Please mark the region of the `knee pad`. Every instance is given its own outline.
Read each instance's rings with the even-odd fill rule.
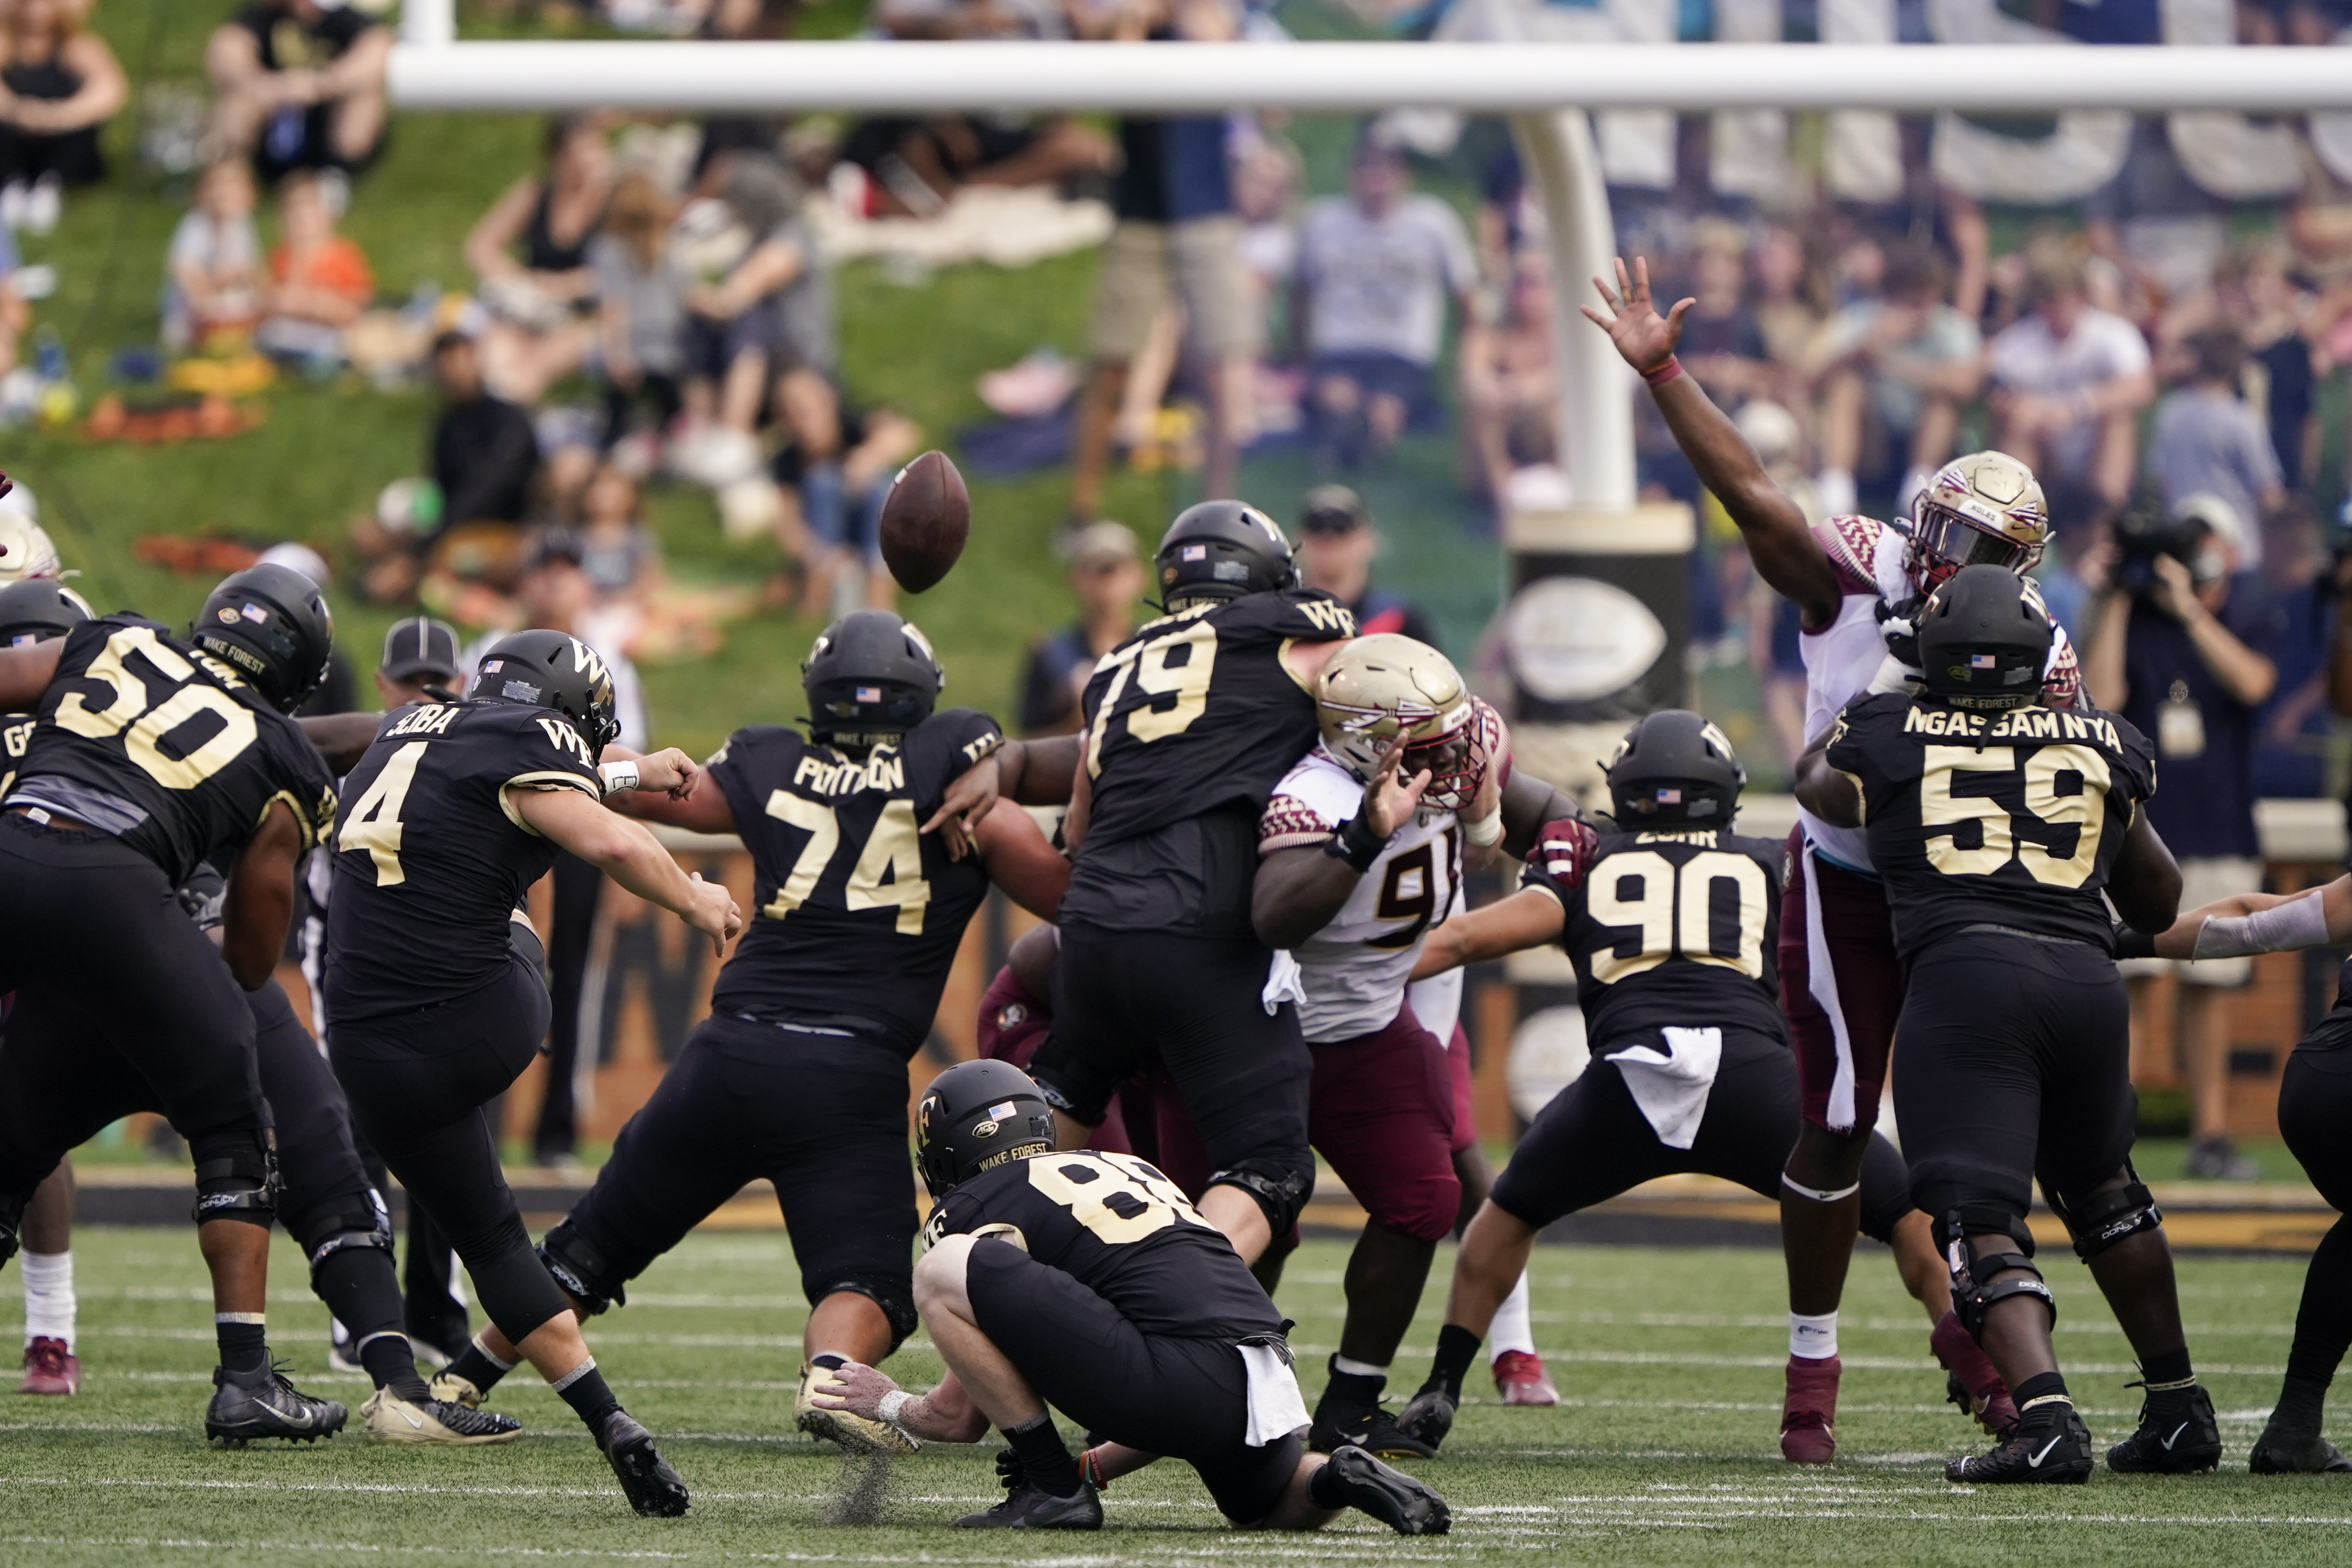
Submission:
[[[2095,1192],[2074,1203],[2063,1199],[2054,1191],[2045,1192],[2052,1207],[2066,1227],[2078,1257],[2084,1264],[2135,1234],[2161,1228],[2162,1215],[2148,1187],[2139,1180],[2128,1161],[2123,1169],[2127,1180],[2123,1186]]]
[[[251,1145],[223,1150],[216,1147],[195,1162],[196,1199],[191,1218],[200,1225],[215,1219],[235,1219],[268,1228],[275,1217],[282,1186],[272,1134],[266,1128],[251,1135]]]
[[[890,1346],[886,1354],[895,1354],[919,1323],[908,1280],[884,1280],[867,1277],[833,1281],[820,1290],[808,1292],[812,1308],[831,1293],[855,1293],[866,1297],[884,1313],[891,1332]]]
[[[1993,1253],[1967,1261],[1953,1269],[1951,1292],[1955,1313],[1972,1338],[1980,1343],[1987,1312],[1991,1306],[2012,1297],[2029,1295],[2038,1298],[2048,1310],[2053,1329],[2058,1313],[2053,1297],[2032,1262],[2020,1252]],[[2027,1270],[2031,1279],[2011,1279],[1986,1285],[1979,1281],[1995,1274],[2016,1270]]]
[[[394,1250],[390,1219],[378,1196],[370,1190],[368,1209],[343,1213],[315,1244],[304,1238],[309,1249],[309,1263],[314,1281],[321,1266],[335,1253],[348,1249],[371,1248],[383,1251],[389,1258]]]
[[[1946,1249],[1948,1266],[1957,1271],[1967,1260],[1966,1239],[1970,1236],[1996,1234],[2005,1236],[2016,1244],[2015,1250],[2030,1260],[2037,1249],[2022,1214],[1997,1203],[1964,1204],[1947,1211],[1935,1224],[1937,1243]]]
[[[625,1276],[567,1219],[550,1230],[536,1249],[549,1274],[579,1303],[583,1314],[589,1316],[600,1315],[614,1304],[625,1305]]]
[[[1277,1159],[1255,1157],[1211,1174],[1208,1186],[1233,1186],[1249,1194],[1264,1210],[1274,1236],[1282,1236],[1295,1226],[1312,1193],[1315,1176],[1311,1160],[1303,1168]]]

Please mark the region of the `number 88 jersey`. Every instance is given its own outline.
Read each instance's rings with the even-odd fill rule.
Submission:
[[[1775,967],[1784,847],[1780,842],[1705,830],[1655,830],[1600,834],[1596,858],[1580,883],[1564,887],[1532,862],[1522,875],[1522,887],[1541,887],[1566,907],[1560,943],[1574,965],[1589,1036],[1596,1047],[1629,1035],[1664,1028],[1738,1028],[1785,1040]]]

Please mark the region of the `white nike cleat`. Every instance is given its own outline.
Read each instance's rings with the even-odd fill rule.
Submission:
[[[502,1414],[479,1410],[457,1403],[431,1398],[420,1405],[402,1398],[387,1388],[378,1388],[361,1408],[366,1441],[371,1444],[478,1446],[509,1441],[520,1435],[520,1423]]]

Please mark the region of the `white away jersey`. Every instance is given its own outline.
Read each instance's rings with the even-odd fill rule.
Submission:
[[[1295,950],[1305,998],[1299,1008],[1303,1037],[1310,1043],[1329,1043],[1375,1032],[1392,1021],[1402,1005],[1411,970],[1429,929],[1451,913],[1460,883],[1462,841],[1455,812],[1430,810],[1398,830],[1332,922]],[[1260,854],[1319,843],[1334,836],[1360,810],[1365,785],[1319,746],[1300,760],[1276,786],[1261,818]]]
[[[1850,701],[1867,691],[1888,654],[1876,612],[1880,601],[1899,605],[1915,592],[1903,569],[1909,540],[1903,532],[1877,519],[1851,515],[1829,518],[1813,529],[1844,594],[1837,615],[1827,628],[1801,633],[1800,653],[1807,678],[1805,728],[1809,738],[1822,734]],[[1801,807],[1799,816],[1806,838],[1832,861],[1864,873],[1873,870],[1864,831],[1826,824]],[[2063,629],[2057,629],[2044,678],[2044,698],[2053,706],[2071,706],[2081,688],[2081,674],[2075,653]]]

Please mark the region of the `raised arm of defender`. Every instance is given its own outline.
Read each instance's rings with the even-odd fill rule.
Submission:
[[[1654,308],[1645,258],[1635,257],[1630,273],[1622,258],[1616,264],[1616,288],[1594,278],[1608,314],[1582,305],[1582,313],[1607,332],[1625,362],[1642,373],[1680,449],[1743,534],[1758,573],[1769,585],[1798,606],[1806,629],[1824,628],[1836,617],[1843,596],[1829,563],[1800,507],[1770,477],[1731,421],[1674,359],[1685,315],[1696,301],[1685,298],[1662,319]]]

